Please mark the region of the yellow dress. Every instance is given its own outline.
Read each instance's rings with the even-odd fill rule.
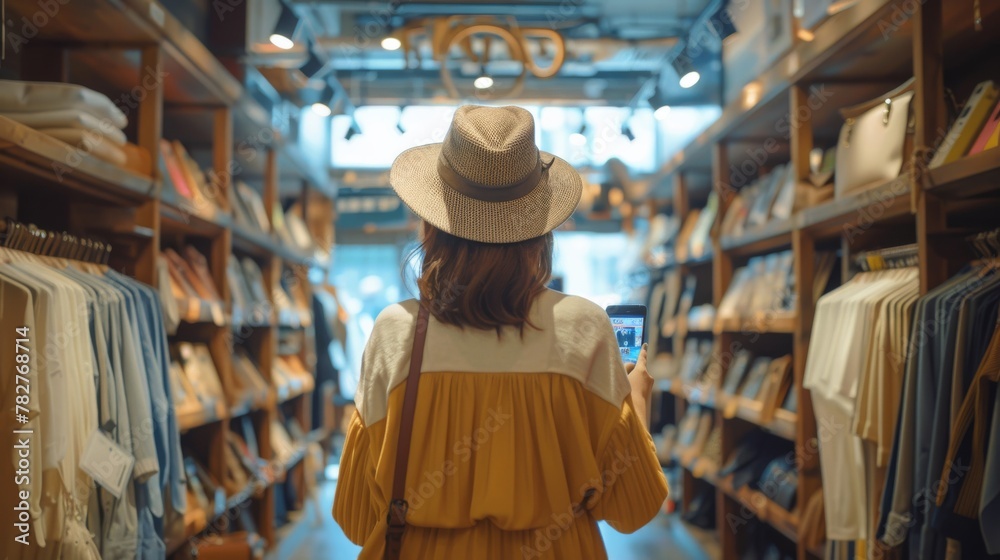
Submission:
[[[628,382],[609,320],[603,310],[584,299],[549,291],[538,297],[530,314],[538,329],[526,328],[522,336],[512,327],[498,333],[443,325],[431,317],[417,402],[407,476],[408,525],[403,538],[403,559],[607,559],[596,521],[605,520],[618,531],[633,532],[654,517],[668,494],[651,438],[634,411]],[[391,494],[397,436],[418,304],[412,300],[388,307],[378,318],[363,359],[361,380],[356,397],[357,411],[349,425],[332,513],[351,541],[363,547],[360,559],[383,558],[388,504]],[[585,507],[573,509],[588,496]]]

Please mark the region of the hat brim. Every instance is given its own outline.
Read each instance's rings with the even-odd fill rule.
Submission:
[[[403,152],[395,159],[390,172],[390,184],[402,201],[418,216],[438,229],[462,238],[485,243],[514,243],[538,237],[551,231],[566,221],[577,208],[582,194],[582,181],[578,172],[564,160],[546,152],[539,152],[543,162],[553,161],[538,184],[529,194],[514,200],[502,202],[486,202],[464,195],[449,187],[438,175],[437,165],[442,143],[414,147]]]

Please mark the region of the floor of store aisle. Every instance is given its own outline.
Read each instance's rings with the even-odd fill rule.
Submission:
[[[682,523],[676,515],[661,515],[632,535],[622,535],[602,523],[601,528],[610,558],[616,560],[644,560],[666,558],[673,560],[697,560],[719,558],[718,545],[713,531],[703,531]],[[333,520],[331,514],[335,482],[327,482],[320,487],[316,500],[310,500],[305,514],[309,519],[303,519],[292,527],[290,533],[282,538],[276,551],[270,556],[269,560],[348,560],[356,558],[359,548],[351,543]]]

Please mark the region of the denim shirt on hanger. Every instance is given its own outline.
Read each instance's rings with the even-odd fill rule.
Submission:
[[[139,354],[140,364],[145,374],[137,383],[145,386],[147,398],[145,403],[149,414],[140,420],[137,426],[133,417],[133,434],[143,438],[151,438],[155,445],[157,464],[156,471],[145,481],[134,480],[138,521],[138,558],[159,558],[165,556],[166,551],[161,531],[157,527],[154,518],[163,518],[162,486],[160,475],[162,463],[166,457],[165,444],[165,418],[160,418],[165,407],[155,401],[157,385],[162,398],[162,385],[150,378],[156,375],[156,365],[149,336],[148,325],[149,318],[144,312],[142,303],[132,287],[114,279],[106,277],[102,279],[115,287],[121,292],[125,302],[125,307],[131,324],[132,340]]]
[[[128,398],[125,369],[129,365],[134,375],[136,367],[124,347],[129,344],[131,337],[125,333],[131,330],[125,316],[124,303],[121,293],[96,277],[68,269],[66,273],[84,285],[88,285],[97,292],[106,322],[106,341],[108,345],[108,378],[109,387],[108,410],[101,414],[100,423],[104,427],[109,420],[115,424],[109,435],[128,453],[134,454],[129,409],[133,404]],[[101,529],[101,554],[103,559],[130,560],[136,558],[138,547],[138,516],[134,486],[126,485],[125,493],[120,499],[100,487]],[[136,469],[140,464],[136,456]]]

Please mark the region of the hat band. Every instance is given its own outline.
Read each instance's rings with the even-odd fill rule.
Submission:
[[[533,191],[539,183],[543,172],[548,169],[548,165],[543,165],[540,157],[536,156],[536,164],[533,170],[523,179],[513,184],[502,186],[488,185],[476,182],[459,175],[451,166],[443,152],[438,159],[437,170],[440,177],[450,188],[468,197],[487,202],[509,202],[525,196]]]

